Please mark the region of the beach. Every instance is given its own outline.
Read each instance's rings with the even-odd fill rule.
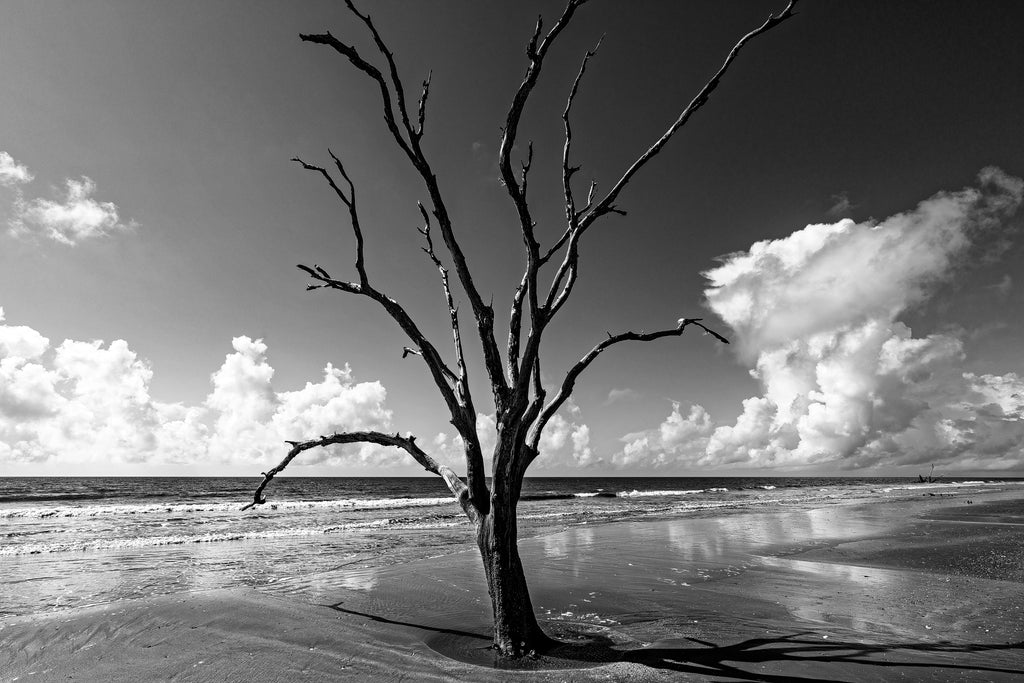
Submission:
[[[286,565],[297,581],[250,585],[209,585],[68,608],[7,615],[0,620],[0,681],[281,680],[593,681],[606,680],[1016,680],[1024,674],[1024,486],[1007,484],[863,490],[863,494],[797,504],[660,513],[645,517],[541,527],[519,543],[536,610],[546,629],[567,644],[537,659],[496,670],[489,646],[490,608],[479,559],[472,548],[454,543],[430,558],[407,555],[392,563],[359,562],[342,556],[304,579],[298,566]],[[234,551],[253,552],[243,544]]]

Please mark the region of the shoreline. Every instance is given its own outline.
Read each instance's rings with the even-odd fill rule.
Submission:
[[[132,504],[41,506],[19,511],[16,506],[0,506],[0,522],[6,525],[8,543],[0,545],[0,561],[5,568],[1,592],[0,617],[53,611],[190,590],[247,586],[285,596],[319,589],[319,585],[347,585],[364,581],[359,574],[337,573],[340,564],[371,573],[376,569],[475,549],[470,525],[461,513],[441,506],[407,507],[403,492],[433,493],[402,480],[368,502],[365,480],[356,480],[356,485],[318,482],[312,499],[240,514],[237,505],[216,499],[240,484],[237,480],[202,490],[197,500],[175,504],[150,500]],[[544,495],[520,503],[519,529],[521,540],[575,528],[634,521],[713,518],[793,511],[865,503],[971,496],[985,492],[1024,490],[1024,481],[919,483],[888,481],[837,483],[834,478],[767,485],[765,480],[752,480],[755,486],[734,490],[715,487],[721,480],[678,479],[633,481],[642,491],[617,492],[614,497],[596,497],[589,494],[609,490],[607,480],[584,480],[572,486],[551,487],[550,480],[533,492]],[[91,490],[115,490],[124,482],[93,481]],[[317,503],[316,493],[332,498]]]
[[[194,680],[391,679],[403,675],[418,680],[659,680],[881,680],[904,675],[954,681],[969,672],[988,680],[1010,680],[1024,674],[1024,608],[1018,607],[1021,578],[1013,572],[1024,546],[1024,491],[972,493],[970,506],[961,496],[932,496],[740,514],[584,524],[522,539],[521,550],[537,612],[553,633],[590,643],[543,659],[527,672],[487,669],[490,613],[478,557],[467,551],[385,567],[344,567],[318,578],[313,589],[292,596],[239,588],[180,593],[0,620],[0,680]],[[978,547],[1006,557],[1006,567],[986,561]]]

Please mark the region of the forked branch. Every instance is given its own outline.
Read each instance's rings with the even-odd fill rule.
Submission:
[[[616,344],[626,341],[648,342],[667,337],[682,336],[688,326],[693,325],[700,328],[721,342],[727,344],[728,340],[720,334],[705,326],[700,319],[683,318],[678,321],[677,327],[649,333],[628,331],[615,335],[610,335],[594,347],[574,365],[568,371],[556,395],[545,405],[531,431],[529,442],[530,457],[536,457],[538,446],[542,432],[547,423],[562,406],[572,393],[577,379],[603,351]]]
[[[793,16],[793,9],[798,0],[791,0],[779,14],[770,14],[764,23],[745,35],[733,46],[722,65],[719,69],[683,110],[675,121],[658,140],[636,159],[609,191],[581,220],[580,232],[584,231],[601,215],[614,211],[614,203],[620,193],[638,171],[657,155],[679,129],[683,127],[694,113],[704,106],[743,47],[751,40],[777,26]]]
[[[680,128],[688,122],[694,113],[704,106],[741,50],[750,40],[780,24],[794,15],[793,8],[798,0],[790,0],[787,6],[779,14],[770,14],[762,24],[742,37],[732,48],[720,68],[689,103],[663,135],[635,160],[606,194],[595,203],[596,182],[591,184],[587,204],[582,210],[576,210],[569,189],[565,189],[568,225],[559,239],[543,256],[542,262],[546,262],[568,242],[566,253],[555,274],[545,302],[545,307],[549,312],[549,317],[554,315],[570,296],[578,276],[579,241],[588,228],[601,216],[609,214],[626,215],[615,203],[620,194],[637,172],[659,153]],[[572,169],[565,154],[563,160],[563,184],[569,186],[564,177]],[[576,89],[575,83],[563,118],[567,117]],[[577,81],[581,78],[589,56],[589,52],[577,77]],[[567,124],[566,156],[570,140]]]
[[[425,184],[442,239],[452,259],[456,273],[471,305],[483,351],[485,364],[499,413],[506,402],[507,386],[493,328],[493,309],[485,303],[473,280],[462,249],[455,237],[450,218],[436,178],[420,144],[423,131],[426,101],[429,91],[429,78],[424,83],[417,113],[417,128],[411,124],[402,82],[393,56],[370,17],[359,12],[351,0],[345,0],[348,9],[367,26],[379,51],[387,63],[387,75],[363,58],[355,48],[340,41],[329,32],[324,34],[300,34],[300,38],[305,41],[329,46],[342,55],[357,69],[372,79],[378,85],[385,122],[395,142],[407,157]],[[395,112],[396,102],[398,111],[397,119]]]
[[[567,226],[570,230],[576,226],[579,216],[577,212],[572,186],[572,178],[581,168],[570,164],[570,152],[572,141],[572,130],[570,117],[572,106],[578,93],[580,85],[590,59],[595,56],[604,39],[603,35],[594,48],[586,52],[578,72],[571,87],[562,116],[564,131],[564,140],[562,160],[562,176]],[[557,249],[558,245],[553,248]]]
[[[317,173],[323,177],[348,210],[350,223],[356,242],[356,267],[359,277],[359,283],[348,282],[332,278],[328,272],[317,264],[312,267],[301,264],[297,266],[318,283],[307,286],[307,290],[327,288],[365,296],[379,303],[416,346],[416,351],[424,360],[453,417],[465,412],[465,408],[457,399],[451,384],[458,382],[458,377],[445,363],[433,344],[428,340],[401,304],[377,289],[370,283],[365,264],[364,251],[364,242],[356,200],[355,187],[339,158],[328,150],[348,188],[347,192],[340,187],[332,175],[325,168],[308,163],[298,158],[293,159],[305,169]],[[468,438],[475,438],[475,432]]]
[[[356,205],[356,197],[355,188],[341,161],[329,148],[329,154],[335,163],[336,167],[348,186],[347,194],[339,187],[333,177],[325,168],[310,164],[295,156],[292,160],[300,164],[304,169],[318,173],[322,176],[349,211],[350,224],[356,241],[356,267],[360,278],[360,282],[364,287],[368,285],[368,279],[365,268],[364,247],[364,241],[359,219],[359,215]]]
[[[431,235],[431,224],[429,216],[422,204],[417,204],[424,222],[423,227],[419,229],[425,240],[426,245],[423,249],[439,271],[446,302],[448,308],[457,360],[458,375],[456,379],[456,397],[462,409],[457,415],[453,414],[452,422],[463,438],[466,448],[467,477],[474,506],[482,513],[486,513],[489,506],[489,492],[487,488],[482,450],[475,427],[475,409],[471,393],[467,368],[464,356],[458,310],[452,296],[447,269],[442,263],[436,253]]]
[[[423,228],[417,228],[424,239],[427,246],[421,247],[438,270],[449,314],[457,360],[458,375],[457,380],[457,386],[464,404],[471,408],[471,402],[468,381],[468,371],[465,363],[458,311],[454,301],[450,286],[448,271],[435,252],[430,230],[431,226],[429,215],[423,205],[418,202],[418,207],[424,222]]]
[[[534,341],[544,324],[544,314],[540,307],[537,276],[541,263],[540,246],[535,236],[534,225],[526,195],[526,172],[529,168],[530,158],[523,166],[522,179],[517,179],[513,170],[511,157],[516,141],[520,122],[528,99],[540,75],[547,52],[558,36],[569,23],[576,11],[587,0],[570,0],[550,31],[542,39],[543,19],[539,18],[526,51],[529,62],[526,72],[509,108],[499,150],[499,168],[502,180],[517,212],[527,254],[527,261],[523,279],[526,284],[514,298],[511,316],[512,327],[519,327],[522,319],[522,307],[528,302],[530,314],[531,331],[524,357],[525,372],[517,370],[509,374],[518,375],[519,382],[513,388],[516,394],[516,401],[521,406],[529,386],[529,376],[532,371],[534,352]],[[516,351],[518,354],[518,335],[516,335]]]

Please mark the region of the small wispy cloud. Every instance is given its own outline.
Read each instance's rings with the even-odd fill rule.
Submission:
[[[1009,295],[1013,287],[1013,278],[1008,274],[1004,274],[1000,281],[990,286],[989,288],[995,291],[997,295],[1003,298]]]
[[[857,207],[851,201],[847,193],[844,191],[831,196],[833,204],[825,213],[834,218],[849,218],[853,209]]]
[[[63,194],[56,199],[38,198],[27,201],[19,193],[14,202],[15,213],[8,223],[9,233],[16,237],[41,237],[68,245],[75,245],[83,241],[130,231],[137,227],[134,221],[122,222],[117,205],[112,202],[100,202],[93,197],[96,187],[94,181],[85,175],[78,179],[66,179]],[[24,166],[13,166],[12,177],[21,172],[28,173]]]
[[[7,186],[15,186],[27,183],[33,180],[33,176],[25,165],[17,163],[11,155],[4,151],[0,151],[0,184]]]
[[[628,402],[637,400],[641,397],[640,393],[630,388],[612,388],[603,404],[608,405],[621,402]]]

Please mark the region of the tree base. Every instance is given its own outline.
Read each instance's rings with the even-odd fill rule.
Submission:
[[[498,657],[508,660],[527,659],[538,659],[554,649],[565,644],[560,641],[550,637],[541,630],[538,624],[538,632],[528,640],[522,640],[518,643],[510,643],[503,649],[496,641],[488,648]]]
[[[447,658],[477,667],[511,671],[546,671],[590,669],[623,659],[623,653],[613,648],[617,645],[606,633],[604,628],[591,629],[585,625],[560,622],[553,622],[546,625],[556,637],[544,635],[545,643],[532,651],[525,652],[519,656],[505,656],[492,644],[486,646],[482,634],[474,636],[466,633],[450,633],[438,634],[427,639],[426,644],[435,652]]]

